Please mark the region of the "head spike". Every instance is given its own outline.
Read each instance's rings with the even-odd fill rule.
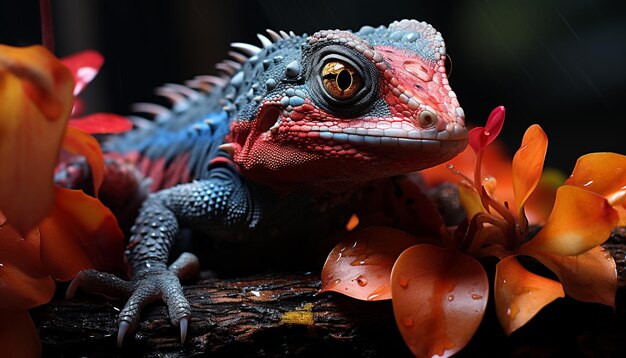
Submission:
[[[242,64],[247,62],[248,58],[242,54],[234,51],[230,51],[229,50],[228,55],[236,61]]]
[[[169,89],[185,95],[188,99],[193,100],[197,99],[200,95],[201,94],[191,88],[190,87],[174,83],[167,83],[163,86]]]
[[[133,112],[144,113],[150,114],[154,116],[155,121],[160,122],[164,121],[171,116],[171,110],[167,108],[157,104],[151,103],[136,103],[131,105],[131,109]]]
[[[245,54],[249,56],[252,56],[258,54],[261,50],[262,49],[258,47],[250,44],[238,42],[233,42],[235,43],[231,43],[231,47],[232,47],[239,50]]]
[[[210,75],[205,75],[201,76],[197,76],[196,79],[206,82],[213,85],[221,87],[225,87],[228,82],[228,80],[224,78],[216,76]]]
[[[279,32],[282,37],[282,38],[286,40],[290,38],[289,34],[282,30],[279,31]]]
[[[230,76],[234,75],[236,73],[236,69],[232,68],[231,66],[226,63],[222,62],[215,64],[215,68],[219,70],[224,72]]]
[[[270,29],[266,29],[266,31],[269,35],[271,39],[275,42],[281,40],[282,40],[282,38],[279,34],[274,31]]]
[[[264,48],[267,48],[272,46],[272,41],[265,36],[261,34],[257,33],[257,37],[260,41]]]
[[[297,36],[293,31],[289,31],[289,35],[292,37],[297,37]]]

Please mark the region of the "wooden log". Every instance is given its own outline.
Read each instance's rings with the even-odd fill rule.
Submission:
[[[338,294],[316,294],[319,288],[319,277],[315,274],[273,274],[242,279],[208,279],[185,287],[185,292],[192,305],[193,315],[187,342],[180,345],[178,329],[170,325],[163,304],[154,304],[146,309],[138,331],[126,339],[122,348],[117,348],[115,342],[116,333],[115,318],[124,302],[83,295],[75,300],[54,299],[50,304],[35,309],[32,313],[42,339],[44,356],[129,356],[170,357],[202,355],[247,357],[320,356],[363,357],[411,357],[397,330],[390,302],[361,302]],[[626,356],[626,301],[624,297],[626,238],[626,227],[616,230],[605,246],[612,252],[617,261],[620,278],[616,310],[597,304],[583,303],[567,298],[550,304],[525,326],[507,338],[502,331],[495,315],[492,296],[482,324],[472,340],[458,356]]]

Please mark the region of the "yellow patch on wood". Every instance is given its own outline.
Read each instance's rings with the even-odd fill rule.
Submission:
[[[307,303],[301,308],[299,308],[293,311],[286,312],[282,315],[281,320],[281,324],[292,324],[312,326],[314,322],[312,308],[313,310],[314,304],[312,303]]]

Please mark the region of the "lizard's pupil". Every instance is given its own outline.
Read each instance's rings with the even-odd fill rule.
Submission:
[[[346,62],[339,60],[334,60],[326,63],[321,70],[321,77],[323,86],[326,92],[333,98],[341,100],[349,99],[359,92],[363,86],[363,80],[361,76],[354,67]]]
[[[352,76],[349,71],[348,71],[344,69],[339,72],[336,77],[336,81],[337,85],[340,90],[345,91],[351,87],[352,83]]]

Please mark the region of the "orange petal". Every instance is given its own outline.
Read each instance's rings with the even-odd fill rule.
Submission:
[[[0,173],[0,208],[18,231],[24,234],[37,225],[50,209],[53,201],[53,173],[67,119],[71,110],[73,81],[71,73],[47,50],[40,46],[17,48],[0,45],[0,112],[2,116],[0,123],[0,162],[2,166]]]
[[[39,232],[36,228],[32,230],[24,237],[7,222],[0,226],[0,310],[26,310],[48,302],[52,297],[55,288],[55,284],[41,263],[40,252],[40,241]]]
[[[548,218],[552,210],[556,197],[556,191],[565,182],[565,175],[558,170],[549,168],[542,173],[541,178],[537,187],[532,193],[525,204],[525,212],[530,225],[544,225]]]
[[[609,236],[618,219],[618,215],[603,197],[575,186],[565,185],[558,189],[553,210],[545,225],[538,234],[521,248],[522,252],[529,250],[545,252],[563,256],[569,256],[578,255],[604,242]]]
[[[43,220],[40,226],[42,260],[55,279],[68,280],[75,276],[79,271],[89,268],[95,268],[101,271],[120,273],[125,273],[125,264],[123,263],[124,237],[113,214],[98,200],[78,190],[56,188],[57,200],[53,212]]]
[[[561,256],[553,255],[543,252],[533,252],[528,253],[553,271],[558,277],[568,295],[578,300],[586,302],[595,302],[615,307],[615,297],[617,286],[617,274],[615,261],[608,251],[599,246],[597,246],[586,252],[577,256]]]
[[[103,181],[104,163],[104,158],[98,141],[91,135],[79,129],[68,127],[63,142],[63,148],[72,153],[75,154],[84,156],[89,164],[93,180],[94,190],[96,197]]]
[[[540,179],[546,154],[548,141],[546,135],[539,125],[536,124],[529,127],[525,133],[520,148],[514,156],[512,164],[513,188],[518,212],[537,185]]]
[[[608,199],[611,205],[619,205],[626,202],[626,156],[614,153],[591,153],[580,157],[577,161],[571,176],[567,179],[566,184],[580,187],[605,197]]]
[[[396,259],[401,252],[418,242],[416,238],[396,229],[381,227],[370,227],[350,235],[333,249],[326,260],[322,272],[322,286],[320,292],[335,291],[360,300],[382,300],[391,298],[391,289],[389,283],[391,270]]]
[[[27,310],[22,310],[16,311],[10,310],[0,310],[0,357],[30,357],[35,358],[41,356],[41,343],[35,326]]]
[[[422,357],[429,357],[433,356],[448,357],[461,350],[469,341],[481,322],[487,303],[489,285],[486,273],[478,261],[455,250],[446,249],[430,245],[416,245],[404,251],[395,263],[391,276],[394,314],[400,331],[405,341],[415,356]]]
[[[531,319],[545,306],[556,299],[564,297],[565,293],[561,284],[555,281],[529,272],[517,261],[516,257],[508,257],[497,263],[494,287],[496,311],[499,320],[507,336],[524,325]]]

